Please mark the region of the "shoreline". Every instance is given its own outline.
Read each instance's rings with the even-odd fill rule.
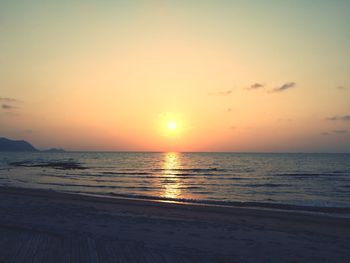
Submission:
[[[0,191],[21,193],[24,192],[27,194],[42,195],[55,195],[63,197],[66,195],[72,198],[78,198],[79,196],[83,196],[100,199],[101,202],[109,201],[110,202],[137,202],[143,205],[165,205],[183,207],[183,206],[194,208],[198,206],[202,208],[220,210],[220,208],[228,210],[226,209],[239,209],[251,211],[263,211],[293,213],[313,215],[320,215],[345,218],[350,218],[350,207],[328,207],[316,206],[298,205],[283,203],[256,202],[252,201],[241,202],[239,201],[216,201],[208,200],[186,199],[157,198],[150,196],[139,196],[110,193],[106,194],[98,194],[86,192],[81,192],[63,191],[52,189],[18,187],[0,186]]]
[[[6,187],[0,186],[0,194],[19,195],[54,199],[63,200],[72,200],[82,202],[87,202],[135,207],[147,207],[155,209],[170,209],[187,212],[190,211],[194,213],[211,213],[219,215],[254,216],[283,219],[303,221],[301,220],[316,222],[336,223],[337,222],[350,226],[350,217],[344,216],[342,214],[319,211],[298,210],[290,209],[281,209],[273,207],[269,207],[251,206],[243,204],[238,206],[230,205],[224,205],[201,203],[197,203],[151,199],[133,198],[108,195],[101,195],[86,193],[76,193],[52,190],[53,189],[43,189],[12,187]]]
[[[128,195],[118,194],[112,193],[104,195],[85,193],[88,195],[92,195],[104,197],[108,197],[112,196],[118,198],[134,199],[143,200],[149,200],[157,202],[181,203],[185,204],[198,205],[211,206],[228,207],[239,208],[237,207],[247,208],[279,210],[284,211],[304,212],[315,213],[342,214],[348,214],[350,217],[350,207],[338,206],[319,206],[303,205],[284,203],[261,202],[253,201],[228,201],[206,200],[195,199],[175,198],[158,198],[151,196],[146,196]]]

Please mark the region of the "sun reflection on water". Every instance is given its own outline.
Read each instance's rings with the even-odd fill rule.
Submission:
[[[181,181],[176,175],[177,171],[180,167],[181,166],[179,153],[173,152],[168,152],[170,153],[165,153],[164,158],[164,162],[162,167],[163,185],[163,190],[161,194],[161,197],[167,198],[171,198],[172,199],[181,197]]]

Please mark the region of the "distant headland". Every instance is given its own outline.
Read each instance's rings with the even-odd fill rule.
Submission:
[[[43,150],[41,151],[46,152],[59,153],[66,152],[64,149],[56,148],[50,148],[52,149]]]
[[[38,152],[40,151],[31,144],[28,142],[24,140],[13,140],[6,138],[2,137],[1,139],[0,137],[0,151],[19,152]],[[53,148],[46,150],[43,150],[43,152],[64,152],[66,151],[62,149]]]

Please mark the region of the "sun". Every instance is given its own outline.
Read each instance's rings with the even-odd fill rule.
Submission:
[[[159,114],[159,118],[158,118],[156,127],[157,127],[158,132],[162,137],[167,138],[178,139],[183,136],[184,128],[184,120],[180,114],[176,113],[166,112],[164,112]]]
[[[168,129],[172,131],[175,131],[177,128],[177,123],[175,121],[171,120],[169,122],[168,120],[167,127]]]

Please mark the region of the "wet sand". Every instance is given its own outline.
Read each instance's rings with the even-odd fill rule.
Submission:
[[[336,217],[323,213],[313,213],[238,207],[224,207],[168,203],[117,198],[99,197],[60,193],[53,191],[0,187],[0,262],[173,262],[347,262],[350,256],[350,218]]]

